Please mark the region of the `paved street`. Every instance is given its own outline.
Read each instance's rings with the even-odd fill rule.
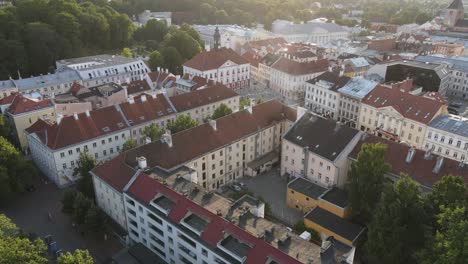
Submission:
[[[286,203],[286,194],[287,180],[280,177],[279,168],[277,167],[270,171],[261,175],[254,177],[246,177],[240,180],[246,184],[248,190],[252,192],[257,196],[261,197],[271,205],[272,212],[275,217],[288,224],[292,227],[297,222],[303,218],[303,214],[301,212],[287,206]]]
[[[61,212],[61,201],[60,201],[62,190],[60,190],[54,185],[50,183],[46,184],[39,180],[36,185],[37,191],[30,193],[26,193],[15,200],[4,208],[0,208],[0,213],[4,213],[13,220],[16,225],[25,230],[36,234],[42,238],[47,235],[52,235],[53,240],[57,241],[58,247],[64,251],[72,251],[76,249],[88,249],[98,263],[103,263],[120,250],[123,246],[113,237],[108,235],[108,240],[104,241],[103,235],[91,234],[87,234],[81,235],[77,228],[72,227],[72,222],[70,217]],[[48,217],[49,211],[52,216],[52,222]]]
[[[298,105],[296,104],[298,103],[287,99],[277,92],[273,90],[268,88],[264,85],[260,83],[255,84],[251,83],[250,87],[236,90],[237,93],[242,96],[245,97],[256,100],[261,98],[264,101],[274,100],[278,100],[282,102],[287,105],[294,106]]]

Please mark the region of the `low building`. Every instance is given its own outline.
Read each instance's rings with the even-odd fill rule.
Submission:
[[[358,122],[358,120],[361,108],[361,103],[363,100],[379,83],[362,78],[358,77],[357,78],[353,78],[342,87],[338,89],[339,97],[338,112],[338,116],[337,120],[350,126],[356,129]]]
[[[258,81],[268,87],[270,87],[271,73],[271,67],[280,57],[280,55],[276,55],[271,53],[269,53],[263,57],[260,61],[258,65]]]
[[[367,59],[363,57],[359,57],[357,58],[345,59],[343,63],[344,67],[345,67],[344,74],[345,76],[352,77],[359,77],[357,76],[363,77],[365,76],[371,65]]]
[[[422,148],[428,124],[436,117],[443,114],[447,114],[447,105],[444,101],[435,97],[427,97],[414,95],[405,90],[389,86],[379,85],[374,89],[363,99],[358,122],[358,126],[362,131],[366,131],[382,137],[398,141],[403,141],[410,145],[420,149]]]
[[[440,54],[446,56],[463,56],[464,54],[465,49],[463,44],[459,43],[436,43],[433,48],[433,53],[438,54]]]
[[[270,53],[275,54],[280,50],[282,49],[288,44],[286,40],[282,38],[268,38],[266,39],[258,40],[254,41],[250,41],[244,44],[242,48],[242,53],[246,53],[252,51],[262,57]]]
[[[306,178],[314,183],[325,187],[338,186],[342,187],[345,185],[347,178],[346,170],[347,166],[347,156],[358,142],[361,136],[360,132],[347,126],[342,125],[331,120],[325,119],[310,113],[304,113],[300,119],[288,130],[283,138],[281,156],[281,175],[287,174],[290,176]]]
[[[20,147],[23,152],[28,152],[28,141],[26,135],[25,130],[34,123],[39,120],[53,121],[55,118],[55,111],[53,103],[50,99],[46,100],[35,99],[24,96],[21,94],[14,94],[10,96],[11,104],[6,108],[5,113],[14,129],[14,134]]]
[[[57,71],[73,70],[77,72],[83,85],[86,87],[91,87],[112,82],[119,83],[130,83],[130,81],[138,80],[142,80],[150,71],[148,67],[141,59],[135,58],[128,58],[118,55],[112,55],[105,54],[99,55],[67,59],[56,61]]]
[[[251,79],[255,82],[256,82],[260,81],[259,70],[259,64],[262,59],[262,57],[253,51],[249,51],[245,53],[241,56],[249,62],[250,66]]]
[[[421,185],[423,191],[431,191],[434,184],[446,175],[453,175],[462,177],[465,183],[468,184],[468,166],[461,162],[440,156],[429,149],[425,151],[416,149],[406,145],[374,136],[369,135],[358,143],[349,155],[349,169],[352,162],[355,162],[361,149],[364,144],[371,144],[380,143],[386,145],[387,149],[385,155],[385,162],[389,164],[391,169],[385,176],[394,181],[398,180],[402,174],[406,174]]]
[[[333,40],[346,39],[349,37],[349,33],[346,28],[336,24],[332,23],[310,22],[305,23],[301,24],[296,24],[292,22],[288,21],[281,20],[277,20],[273,22],[272,28],[272,32],[278,36],[284,38],[287,42],[302,43],[308,43],[325,44]]]
[[[436,117],[429,123],[424,140],[424,150],[427,150],[449,159],[460,161],[468,164],[468,119],[456,116],[446,115],[442,115]]]
[[[337,121],[339,112],[340,94],[338,90],[347,84],[351,78],[329,70],[314,78],[306,82],[305,99],[305,107],[315,113],[323,115],[331,118]]]
[[[210,82],[210,86],[213,82],[209,81],[205,78],[198,76],[192,76],[192,77],[187,74],[185,74],[185,75],[175,81],[176,86],[175,90],[174,95],[191,92],[206,87]]]
[[[300,102],[304,102],[306,81],[314,78],[324,72],[327,71],[329,62],[325,59],[309,62],[300,63],[292,60],[282,57],[271,65],[270,75],[270,79],[269,83],[271,88],[279,93],[288,99]]]

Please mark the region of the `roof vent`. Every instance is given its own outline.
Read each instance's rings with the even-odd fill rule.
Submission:
[[[216,120],[214,120],[210,119],[209,122],[209,124],[213,129],[215,132],[217,129],[217,124]]]
[[[142,95],[141,97],[141,101],[144,102],[148,101],[147,100],[147,99],[146,95]]]
[[[246,109],[251,115],[253,112],[252,106],[247,106]]]
[[[73,115],[75,120],[78,120],[78,115],[75,111]]]
[[[129,104],[133,104],[134,103],[134,99],[131,95],[128,99]]]
[[[141,169],[146,169],[147,167],[147,159],[143,156],[137,158],[138,164],[138,168]]]
[[[411,147],[408,152],[405,160],[407,164],[408,163],[411,163],[414,158],[414,157],[416,153],[416,152],[415,148]]]
[[[434,173],[438,174],[439,173],[441,169],[443,164],[444,158],[439,156],[437,159],[436,163],[434,167],[433,172]]]
[[[85,113],[87,117],[90,117],[90,111],[88,110],[86,110]]]
[[[58,114],[57,117],[57,121],[56,119],[57,124],[60,124],[64,116],[62,114]]]

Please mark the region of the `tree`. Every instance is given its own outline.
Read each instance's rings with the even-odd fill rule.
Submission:
[[[163,47],[172,47],[176,48],[179,53],[184,60],[188,60],[196,55],[201,52],[200,43],[196,40],[190,35],[186,32],[181,30],[175,30],[165,36],[163,43]]]
[[[241,111],[244,110],[245,107],[250,106],[250,104],[251,104],[249,99],[247,98],[243,98],[240,102],[240,106],[239,108]]]
[[[465,184],[463,178],[459,176],[446,175],[433,186],[432,191],[428,196],[426,200],[430,203],[433,210],[433,215],[438,215],[441,207],[452,208],[462,206],[467,202],[468,196],[468,188]]]
[[[154,19],[150,19],[146,24],[135,31],[134,36],[135,40],[139,41],[154,40],[158,42],[161,42],[164,38],[168,31],[168,27],[167,26],[166,21],[162,21]]]
[[[92,204],[92,202],[80,192],[78,192],[74,200],[73,209],[73,214],[72,214],[75,221],[79,224],[80,224],[84,223],[87,213]]]
[[[211,116],[211,119],[217,119],[224,116],[228,115],[232,113],[232,111],[227,105],[223,103],[217,108],[215,110]]]
[[[164,134],[165,130],[161,128],[156,124],[152,123],[151,125],[147,126],[143,129],[143,135],[150,138],[152,142],[153,141],[156,141],[160,139],[163,134]]]
[[[84,218],[84,223],[87,229],[93,232],[98,232],[98,231],[103,229],[104,221],[104,216],[99,208],[94,205],[92,205],[88,210],[86,213],[85,220]]]
[[[65,190],[62,196],[62,201],[61,199],[62,205],[62,212],[69,214],[73,213],[74,207],[74,202],[77,194],[76,191],[75,191],[71,189],[66,189],[68,190]]]
[[[123,48],[122,53],[121,51],[121,55],[125,57],[130,58],[132,57],[132,52],[130,48]]]
[[[44,264],[49,263],[46,257],[46,247],[43,241],[39,239],[32,241],[27,238],[21,236],[18,228],[9,218],[2,214],[0,214],[0,263],[33,263]]]
[[[164,61],[163,57],[159,51],[154,51],[150,54],[148,64],[150,68],[152,71],[156,71],[158,67],[164,67]]]
[[[89,172],[96,166],[96,160],[90,154],[86,152],[81,152],[77,165],[74,170],[73,175],[76,176],[81,176],[81,180],[80,178],[77,185],[78,190],[84,194],[88,197],[94,199],[94,190],[92,177]]]
[[[173,134],[184,130],[192,128],[198,126],[198,121],[191,118],[190,116],[186,115],[179,115],[176,120],[168,122],[167,127]]]
[[[352,163],[348,188],[349,188],[350,212],[352,217],[365,222],[369,221],[380,197],[384,184],[384,175],[389,171],[390,167],[385,161],[386,145],[378,143],[379,144],[364,144],[359,153],[356,161]]]
[[[181,73],[182,69],[183,58],[182,57],[176,48],[172,47],[163,47],[160,52],[163,58],[164,64],[164,68],[168,69],[171,73],[177,74]]]
[[[57,263],[60,264],[92,264],[95,262],[94,261],[90,254],[88,250],[84,250],[78,249],[73,252],[75,253],[66,252],[68,253],[63,254],[57,259]]]
[[[387,185],[384,190],[378,207],[375,212],[373,219],[368,228],[368,240],[366,244],[366,250],[370,263],[381,263],[385,264],[402,263],[416,263],[415,252],[423,248],[425,240],[425,231],[427,228],[427,216],[424,209],[424,205],[420,190],[419,184],[415,182],[408,176],[402,175],[400,179],[392,185]]]
[[[5,115],[1,114],[0,115],[0,136],[6,138],[10,135],[11,131],[11,126],[7,119]]]
[[[137,143],[136,140],[130,138],[126,140],[126,141],[123,145],[122,151],[120,152],[124,152],[126,151],[134,148],[137,147]]]

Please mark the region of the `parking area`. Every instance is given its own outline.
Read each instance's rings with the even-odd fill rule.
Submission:
[[[5,214],[20,228],[37,235],[42,238],[51,235],[53,241],[57,241],[57,249],[61,249],[65,252],[77,249],[88,249],[97,262],[95,263],[107,263],[113,255],[123,248],[122,244],[114,236],[101,234],[81,232],[79,228],[73,225],[71,217],[61,212],[61,198],[63,190],[58,189],[54,184],[38,179],[35,185],[36,189],[34,192],[27,192],[3,205],[0,209],[0,213]]]
[[[266,202],[270,204],[273,216],[283,222],[286,223],[292,227],[296,223],[303,218],[303,214],[299,211],[288,207],[286,203],[287,179],[281,177],[279,167],[275,167],[271,170],[263,174],[253,177],[245,177],[239,181],[245,183],[246,189],[258,197],[262,197]]]

